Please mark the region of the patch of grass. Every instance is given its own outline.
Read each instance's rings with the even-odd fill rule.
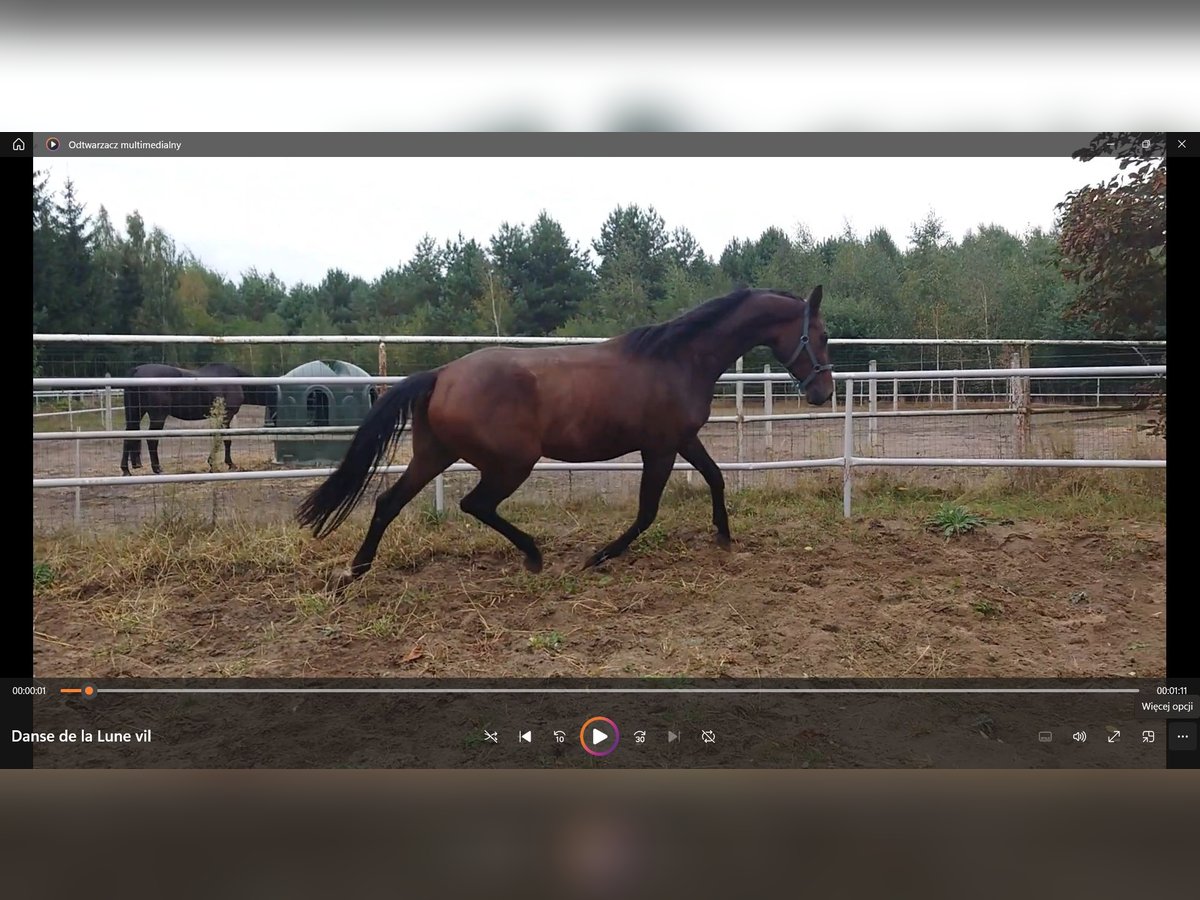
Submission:
[[[578,592],[584,585],[583,581],[576,573],[564,572],[554,579],[558,588],[564,595],[571,596]]]
[[[692,483],[688,483],[686,474],[680,474],[672,475],[664,491],[661,503],[663,508],[673,508],[684,507],[707,500],[709,496],[709,488],[699,473],[694,473]]]
[[[48,586],[53,583],[55,575],[53,568],[48,563],[33,563],[33,585],[35,589]]]
[[[432,502],[422,508],[420,516],[421,523],[427,528],[438,528],[446,522],[449,516],[449,506],[439,512]]]
[[[965,534],[986,524],[983,518],[975,514],[968,512],[963,506],[947,503],[943,503],[932,516],[926,520],[926,525],[932,529],[938,531],[948,538]]]
[[[563,636],[557,631],[550,631],[552,632],[532,635],[529,639],[529,645],[531,649],[557,652],[561,649],[563,642]]]
[[[656,522],[640,535],[638,541],[642,550],[654,550],[659,549],[666,543],[668,536],[667,530],[661,522]]]
[[[997,617],[1003,613],[1003,605],[986,599],[980,599],[971,604],[972,609],[983,617],[988,618]]]
[[[385,639],[398,637],[403,632],[403,623],[390,613],[383,613],[365,624],[357,633],[361,635]]]
[[[318,593],[302,593],[293,598],[292,603],[300,614],[305,617],[322,616],[330,607],[330,598],[326,595]]]

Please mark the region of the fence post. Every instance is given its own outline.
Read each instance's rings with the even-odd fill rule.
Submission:
[[[1099,408],[1101,404],[1101,380],[1098,376],[1096,382],[1096,407]]]
[[[763,408],[765,417],[773,415],[773,396],[772,383],[768,376],[764,381],[764,403]],[[765,449],[768,460],[774,460],[772,422],[768,417],[765,421]],[[772,367],[768,364],[764,364],[764,375],[770,376]]]
[[[439,516],[443,515],[445,511],[445,492],[444,473],[439,473],[435,478],[435,510]]]
[[[831,396],[831,404],[832,402],[831,410],[833,413],[837,413],[837,382],[835,379],[833,387],[833,392]]]
[[[898,411],[899,385],[899,379],[893,379],[892,385],[893,389],[892,398],[892,407],[893,411]]]
[[[740,464],[743,460],[744,422],[744,383],[740,380],[735,383],[736,438],[736,461]],[[741,374],[744,369],[744,359],[740,356],[735,362],[735,372]],[[739,489],[743,486],[743,474],[739,468],[737,473],[736,482]]]
[[[72,394],[68,389],[67,393],[68,419],[68,430],[76,430],[73,423],[73,405]]]
[[[81,488],[77,485],[74,491],[74,520],[77,527],[81,525],[82,520],[81,503]],[[81,477],[81,442],[78,438],[74,443],[74,455],[75,475],[76,479]],[[79,427],[72,429],[76,432],[80,431]]]
[[[104,391],[104,428],[109,431],[113,430],[112,401],[112,390],[111,385],[106,385]],[[107,372],[105,378],[111,377],[111,373]]]
[[[1030,419],[1030,381],[1028,377],[1017,376],[1010,378],[1010,395],[1014,412],[1014,454],[1016,458],[1025,458],[1028,454]],[[1026,367],[1029,349],[1017,347],[1013,351],[1010,364],[1010,368],[1021,368]]]
[[[958,378],[952,378],[952,410],[958,410],[959,380]]]
[[[843,463],[843,512],[844,518],[851,518],[851,507],[853,440],[853,379],[847,379],[846,384],[844,422]]]
[[[387,377],[387,361],[386,344],[380,340],[378,347],[378,354],[377,358],[378,364],[378,373],[381,378]],[[387,383],[381,382],[378,389],[377,397],[382,395],[388,388]]]
[[[871,378],[868,387],[869,409],[870,416],[868,421],[869,441],[873,453],[877,452],[878,441],[877,416],[878,409],[877,400],[877,379]],[[872,373],[877,372],[877,362],[874,358],[869,363],[869,369]]]

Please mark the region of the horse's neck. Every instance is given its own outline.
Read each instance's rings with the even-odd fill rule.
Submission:
[[[781,307],[775,298],[747,301],[729,316],[715,325],[697,338],[695,344],[695,355],[697,363],[714,382],[739,359],[755,348],[767,342],[778,325],[789,319],[794,313],[791,309]]]

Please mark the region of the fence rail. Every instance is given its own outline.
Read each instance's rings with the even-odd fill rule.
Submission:
[[[310,385],[317,379],[321,384],[358,385],[396,384],[405,380],[405,376],[331,376],[327,377],[271,376],[219,377],[215,376],[161,378],[99,377],[34,377],[32,386],[42,389],[83,385],[89,387],[117,387],[199,385],[250,385],[255,386],[289,384]],[[1166,374],[1166,366],[1144,366],[964,369],[917,373],[904,370],[894,370],[833,373],[834,380],[849,382],[861,380],[928,380],[1027,378],[1132,377]],[[790,382],[794,380],[788,373],[754,373],[737,372],[723,374],[717,382]]]
[[[875,420],[888,417],[946,415],[1014,415],[1015,430],[1028,429],[1031,410],[1030,379],[1166,377],[1166,366],[1055,367],[1041,368],[1014,365],[1009,368],[939,370],[931,373],[894,370],[834,373],[835,381],[845,384],[844,407],[839,413],[775,413],[771,405],[771,384],[793,381],[787,373],[729,372],[719,380],[736,383],[736,416],[713,416],[710,421],[736,424],[738,461],[717,463],[722,470],[733,473],[791,469],[842,468],[844,516],[851,516],[854,469],[868,467],[1095,468],[1166,468],[1166,459],[1029,458],[1022,453],[1028,442],[1018,439],[1015,457],[894,457],[861,455],[855,452],[855,418],[869,419],[869,444],[875,447]],[[1009,381],[1010,406],[993,410],[880,411],[874,386],[879,381],[932,380],[945,381],[988,379]],[[805,419],[843,419],[842,454],[836,457],[758,461],[741,460],[742,428],[749,422],[765,422],[768,451],[771,446],[771,422]],[[87,476],[33,478],[34,489],[75,488],[77,516],[80,488],[125,485],[232,482],[326,477],[333,468],[265,470],[140,476]],[[137,385],[313,383],[311,378],[272,377],[210,377],[142,379],[120,378],[34,378],[34,387],[43,389],[85,386],[109,388]],[[264,428],[239,429],[177,429],[154,432],[154,437],[253,434],[328,434],[353,432],[354,427]],[[638,472],[642,463],[613,461],[589,463],[540,462],[534,472]],[[115,431],[110,427],[104,431],[35,433],[35,441],[61,439],[79,441],[128,438],[134,431]],[[764,384],[764,415],[745,414],[742,385],[750,381]],[[321,383],[355,385],[403,382],[402,376],[341,376],[321,379]],[[867,385],[866,409],[857,409],[856,385]],[[439,511],[445,506],[440,475],[434,493]],[[382,473],[404,473],[407,465],[381,467]],[[448,472],[476,471],[470,464],[457,463]],[[689,464],[677,462],[674,471],[694,472]]]
[[[263,344],[476,344],[557,345],[598,343],[612,339],[601,337],[541,337],[478,335],[473,336],[451,335],[172,335],[33,333],[33,343],[136,344],[205,344],[228,345]],[[906,338],[830,338],[830,345],[837,346],[1060,346],[1132,347],[1143,346],[1166,347],[1166,340],[1076,340],[987,338],[971,339],[947,338],[940,339]]]

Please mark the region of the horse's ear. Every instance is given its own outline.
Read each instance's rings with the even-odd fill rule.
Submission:
[[[822,286],[818,284],[812,291],[807,299],[807,303],[812,313],[818,313],[822,297]]]

